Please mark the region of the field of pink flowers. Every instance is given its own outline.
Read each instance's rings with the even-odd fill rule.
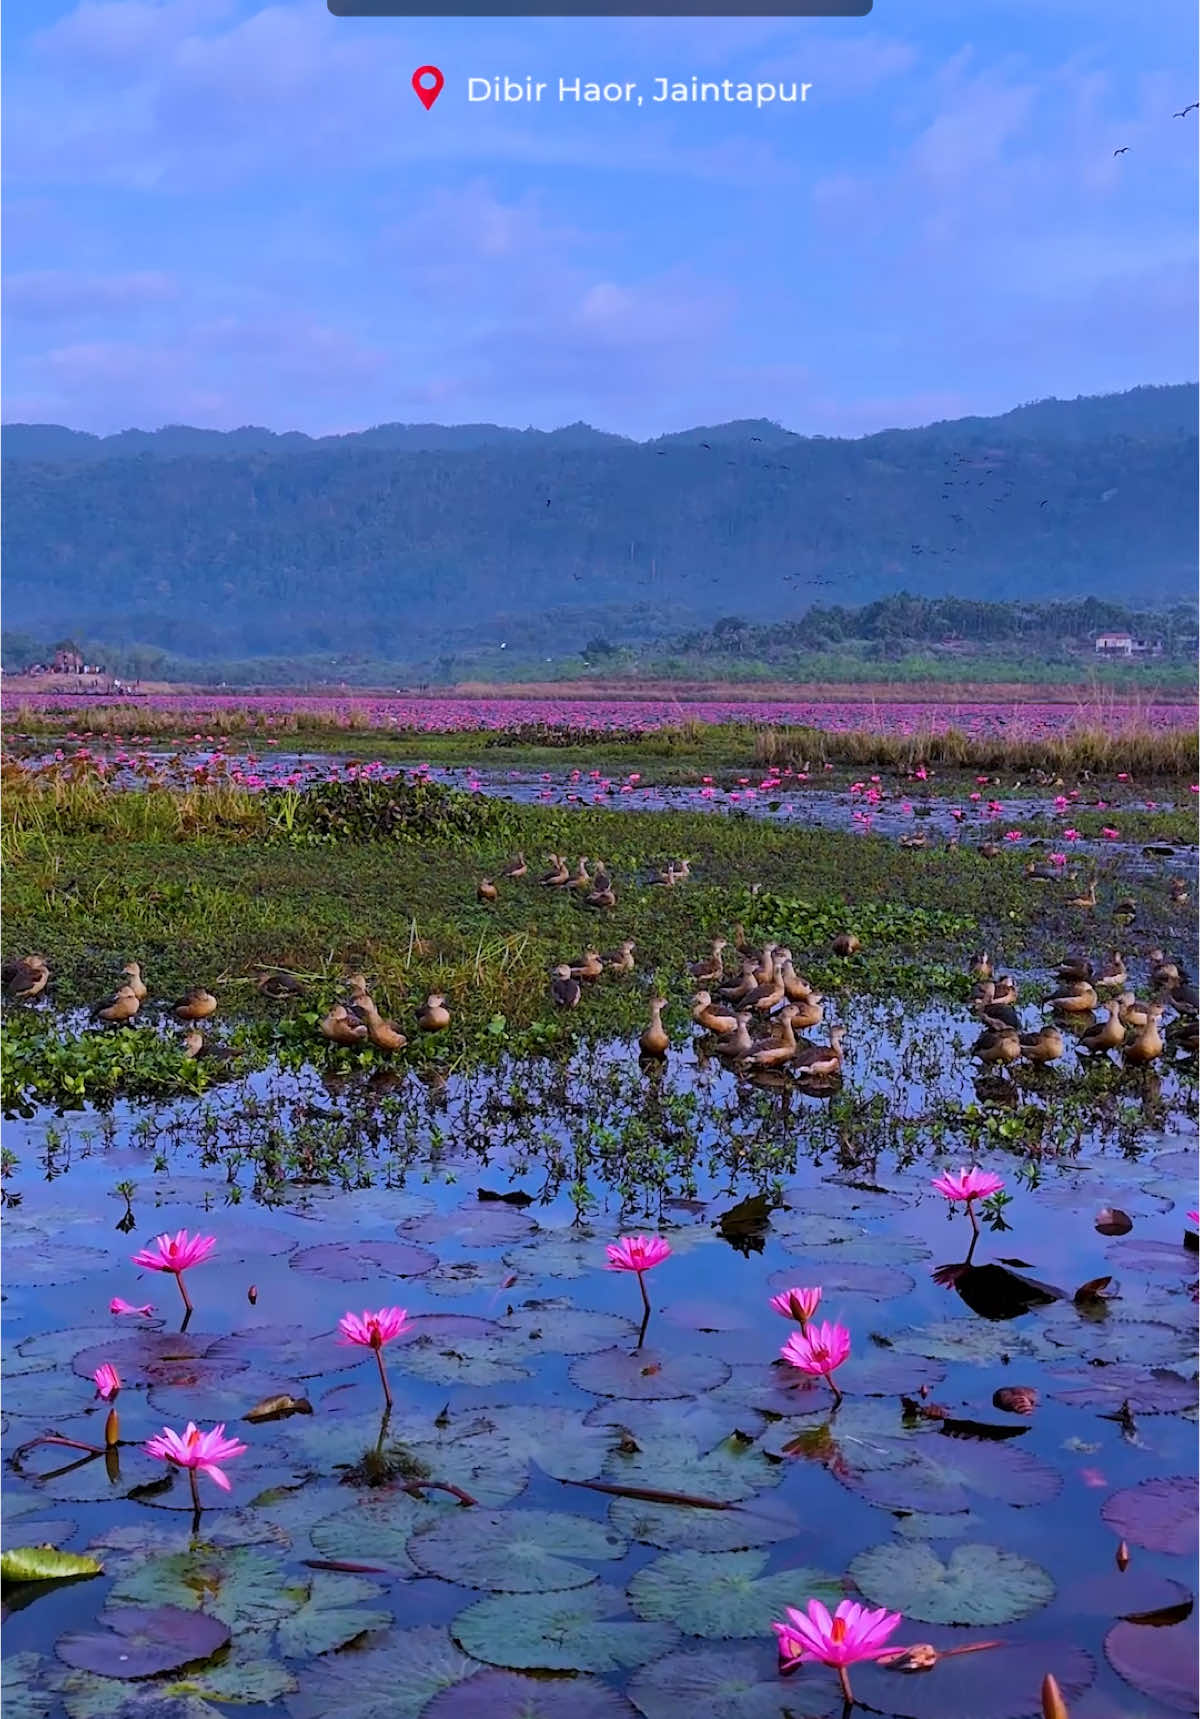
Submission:
[[[680,702],[668,699],[638,701],[547,697],[518,699],[420,696],[334,698],[308,695],[233,696],[228,694],[165,694],[126,699],[48,692],[3,699],[10,717],[18,706],[45,715],[61,714],[89,727],[82,717],[117,707],[154,713],[159,727],[164,713],[177,712],[182,725],[201,722],[219,712],[239,712],[252,724],[268,727],[328,726],[430,734],[501,730],[537,726],[595,733],[646,733],[679,723],[813,726],[834,734],[863,730],[899,735],[955,729],[971,737],[1051,737],[1078,725],[1100,723],[1119,728],[1135,722],[1161,731],[1195,724],[1195,705],[1183,703],[1067,703],[804,701],[797,700]]]

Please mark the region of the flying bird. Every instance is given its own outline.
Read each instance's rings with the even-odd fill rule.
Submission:
[[[1173,114],[1173,117],[1186,117],[1190,112],[1200,109],[1200,102],[1193,102],[1183,109]]]
[[[1129,146],[1124,146],[1114,150],[1113,155],[1115,157],[1125,153],[1129,152]]]

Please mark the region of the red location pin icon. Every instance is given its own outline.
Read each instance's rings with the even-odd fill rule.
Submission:
[[[445,81],[442,72],[436,66],[424,66],[417,69],[412,78],[412,86],[417,96],[427,111],[431,109],[442,91]]]

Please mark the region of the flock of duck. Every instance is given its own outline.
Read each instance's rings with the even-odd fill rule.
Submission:
[[[984,1028],[971,1048],[971,1055],[986,1067],[1002,1067],[1021,1061],[1040,1066],[1056,1062],[1065,1054],[1067,1033],[1074,1037],[1078,1049],[1094,1057],[1120,1053],[1123,1064],[1142,1068],[1159,1060],[1169,1048],[1194,1057],[1200,1047],[1197,990],[1177,961],[1169,960],[1161,949],[1153,949],[1148,956],[1149,1000],[1138,999],[1122,954],[1116,951],[1098,962],[1082,955],[1068,957],[1056,968],[1056,989],[1041,1005],[1051,1011],[1051,1020],[1027,1031],[1017,1008],[1018,990],[1013,978],[995,973],[988,953],[979,954],[971,964],[971,1006]],[[1174,1016],[1164,1033],[1162,1022],[1168,1005]]]

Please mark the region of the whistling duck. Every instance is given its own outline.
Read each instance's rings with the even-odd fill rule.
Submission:
[[[599,978],[604,970],[604,961],[597,950],[589,948],[581,961],[572,961],[567,964],[572,977],[582,981],[592,981]]]
[[[970,1055],[986,1065],[1008,1064],[1017,1060],[1021,1053],[1020,1035],[1009,1027],[1003,1027],[987,1030],[980,1035],[971,1048]]]
[[[1043,1001],[1058,1013],[1079,1014],[1089,1013],[1097,1006],[1098,998],[1094,988],[1087,980],[1076,980]]]
[[[523,852],[519,851],[503,869],[501,874],[504,878],[514,880],[519,879],[527,875],[528,867]]]
[[[716,1047],[717,1054],[725,1058],[737,1060],[753,1052],[754,1044],[748,1030],[750,1015],[745,1011],[739,1011],[736,1016],[736,1028],[734,1032],[719,1038]]]
[[[1139,1001],[1132,990],[1125,990],[1115,1000],[1123,1025],[1136,1030],[1145,1026],[1149,1016],[1149,1004]]]
[[[494,881],[489,877],[485,876],[480,879],[477,885],[476,896],[478,901],[489,904],[494,903],[498,900],[498,890]]]
[[[978,851],[981,857],[991,860],[999,857],[1002,851],[1001,845],[993,841],[987,841],[980,844]]]
[[[1049,864],[1036,862],[1031,860],[1025,865],[1024,876],[1028,882],[1042,884],[1050,884],[1059,881],[1061,875],[1055,867]]]
[[[441,1031],[449,1026],[451,1018],[449,1010],[445,1005],[445,996],[438,993],[432,993],[427,996],[426,1001],[418,1013],[418,1025],[422,1031],[430,1032]]]
[[[713,1002],[710,992],[706,990],[700,990],[695,995],[693,1000],[692,1019],[706,1030],[720,1036],[729,1036],[737,1031],[738,1016],[720,1010]]]
[[[790,955],[781,963],[780,974],[788,1001],[804,1003],[814,995],[811,985],[807,979],[797,973]]]
[[[753,946],[749,945],[744,927],[740,922],[736,922],[733,928],[733,944],[738,955],[745,958],[758,954]]]
[[[1009,975],[999,975],[994,979],[992,993],[988,1003],[994,1006],[1012,1006],[1018,1001],[1018,993],[1015,981]]]
[[[368,1028],[365,1022],[355,1017],[345,1005],[336,1002],[319,1024],[319,1032],[328,1041],[340,1046],[354,1046],[363,1043],[368,1037]]]
[[[792,1009],[792,1022],[794,1030],[805,1031],[822,1023],[824,1018],[823,999],[821,993],[811,993],[800,1001],[790,1005]]]
[[[791,1062],[796,1055],[798,1047],[792,1024],[792,1006],[788,1005],[782,1010],[778,1019],[780,1034],[775,1042],[755,1047],[741,1059],[746,1068],[767,1068],[780,1067]]]
[[[1114,951],[1093,975],[1092,981],[1097,991],[1120,992],[1125,988],[1128,976],[1121,952]]]
[[[726,1001],[739,1003],[757,987],[758,983],[756,963],[748,957],[743,960],[741,975],[737,980],[721,984],[718,988],[720,996]]]
[[[34,955],[3,964],[2,977],[5,994],[13,1000],[32,1000],[43,993],[49,981],[50,969],[44,957],[35,953]]]
[[[592,890],[584,899],[585,907],[595,909],[611,909],[616,907],[617,899],[613,888],[610,883],[605,888]]]
[[[1090,980],[1094,970],[1092,961],[1084,956],[1068,956],[1055,968],[1055,974],[1058,979],[1066,981],[1075,981]]]
[[[713,937],[709,956],[700,961],[689,964],[688,972],[701,983],[720,982],[723,976],[722,952],[727,945],[727,940],[721,936]]]
[[[1091,1053],[1102,1054],[1123,1045],[1125,1041],[1125,1028],[1119,1007],[1114,1004],[1103,1009],[1101,1019],[1080,1036],[1079,1046]]]
[[[973,1011],[979,1016],[985,1027],[994,1029],[999,1028],[1006,1028],[1020,1032],[1024,1027],[1017,1009],[1011,1005],[994,1002],[990,1000],[982,1000],[972,1005]]]
[[[646,1057],[661,1058],[666,1055],[670,1047],[670,1039],[662,1023],[661,1014],[667,1000],[661,997],[654,997],[649,1000],[650,1021],[639,1037],[640,1054]]]
[[[1096,881],[1093,877],[1089,881],[1084,893],[1076,897],[1068,898],[1066,905],[1084,909],[1094,908],[1097,904]]]
[[[1168,1041],[1176,1051],[1188,1056],[1195,1056],[1200,1050],[1200,1023],[1193,1017],[1181,1018],[1172,1023],[1167,1035]]]
[[[218,1005],[216,997],[204,987],[194,987],[185,992],[183,997],[172,1005],[172,1011],[176,1019],[183,1021],[198,1021],[208,1019],[216,1012]]]
[[[968,969],[970,975],[977,979],[985,981],[991,978],[993,969],[989,954],[986,950],[973,956]]]
[[[1189,899],[1189,890],[1186,880],[1181,877],[1172,877],[1169,883],[1169,895],[1172,902],[1176,904],[1186,904]]]
[[[807,1045],[799,1047],[792,1060],[793,1068],[798,1078],[819,1080],[828,1079],[840,1073],[843,1063],[843,1053],[842,1046],[846,1029],[838,1024],[829,1029],[829,1045]]]
[[[304,987],[300,980],[290,974],[261,968],[255,980],[256,988],[264,995],[273,1000],[285,1000],[303,995]]]
[[[541,887],[561,888],[567,886],[570,881],[570,871],[565,861],[556,854],[551,854],[546,857],[550,863],[550,869],[539,878],[538,882]]]
[[[140,1000],[131,986],[122,986],[116,992],[93,1008],[91,1012],[92,1018],[111,1024],[121,1024],[132,1020],[140,1009]]]
[[[899,847],[907,849],[922,849],[928,847],[928,837],[924,831],[918,831],[911,834],[902,835],[899,839]]]
[[[553,1000],[558,1007],[573,1008],[578,1005],[581,995],[581,987],[578,980],[572,974],[568,964],[561,964],[554,969],[551,980],[551,989]]]
[[[1200,998],[1195,984],[1182,977],[1169,987],[1167,994],[1170,1001],[1176,1010],[1182,1014],[1196,1014],[1200,1008]]]
[[[182,1047],[182,1054],[186,1060],[195,1060],[204,1054],[206,1047],[206,1041],[204,1033],[199,1028],[192,1028],[183,1036]]]
[[[140,1003],[145,1001],[148,994],[148,990],[143,978],[140,964],[134,960],[123,965],[122,971],[126,978],[124,988],[131,990]]]
[[[1146,1023],[1124,1048],[1124,1059],[1127,1064],[1143,1066],[1160,1058],[1165,1047],[1160,1027],[1163,1008],[1161,1004],[1155,1003],[1150,1006]]]
[[[1038,1030],[1019,1034],[1020,1052],[1022,1059],[1034,1064],[1042,1065],[1054,1062],[1063,1056],[1066,1047],[1060,1030],[1050,1024]]]
[[[577,868],[575,874],[569,878],[569,886],[574,892],[589,893],[594,890],[594,881],[587,869],[588,861],[587,856],[580,856],[577,862]]]
[[[1149,983],[1155,988],[1167,986],[1179,980],[1181,976],[1177,963],[1167,958],[1161,949],[1156,948],[1149,951],[1148,960],[1150,968]]]
[[[365,975],[361,972],[355,972],[349,976],[346,982],[347,988],[353,1000],[363,997],[369,997],[369,986]]]
[[[636,943],[631,939],[625,939],[617,950],[603,953],[601,959],[605,968],[611,973],[623,973],[633,971],[635,967],[634,954]]]
[[[834,955],[845,958],[851,957],[861,949],[861,942],[857,935],[852,932],[844,932],[839,934],[832,940],[831,948]]]
[[[743,1007],[757,1011],[761,1014],[769,1014],[782,1003],[786,1001],[786,993],[782,977],[774,977],[764,982],[761,982],[742,999]]]

